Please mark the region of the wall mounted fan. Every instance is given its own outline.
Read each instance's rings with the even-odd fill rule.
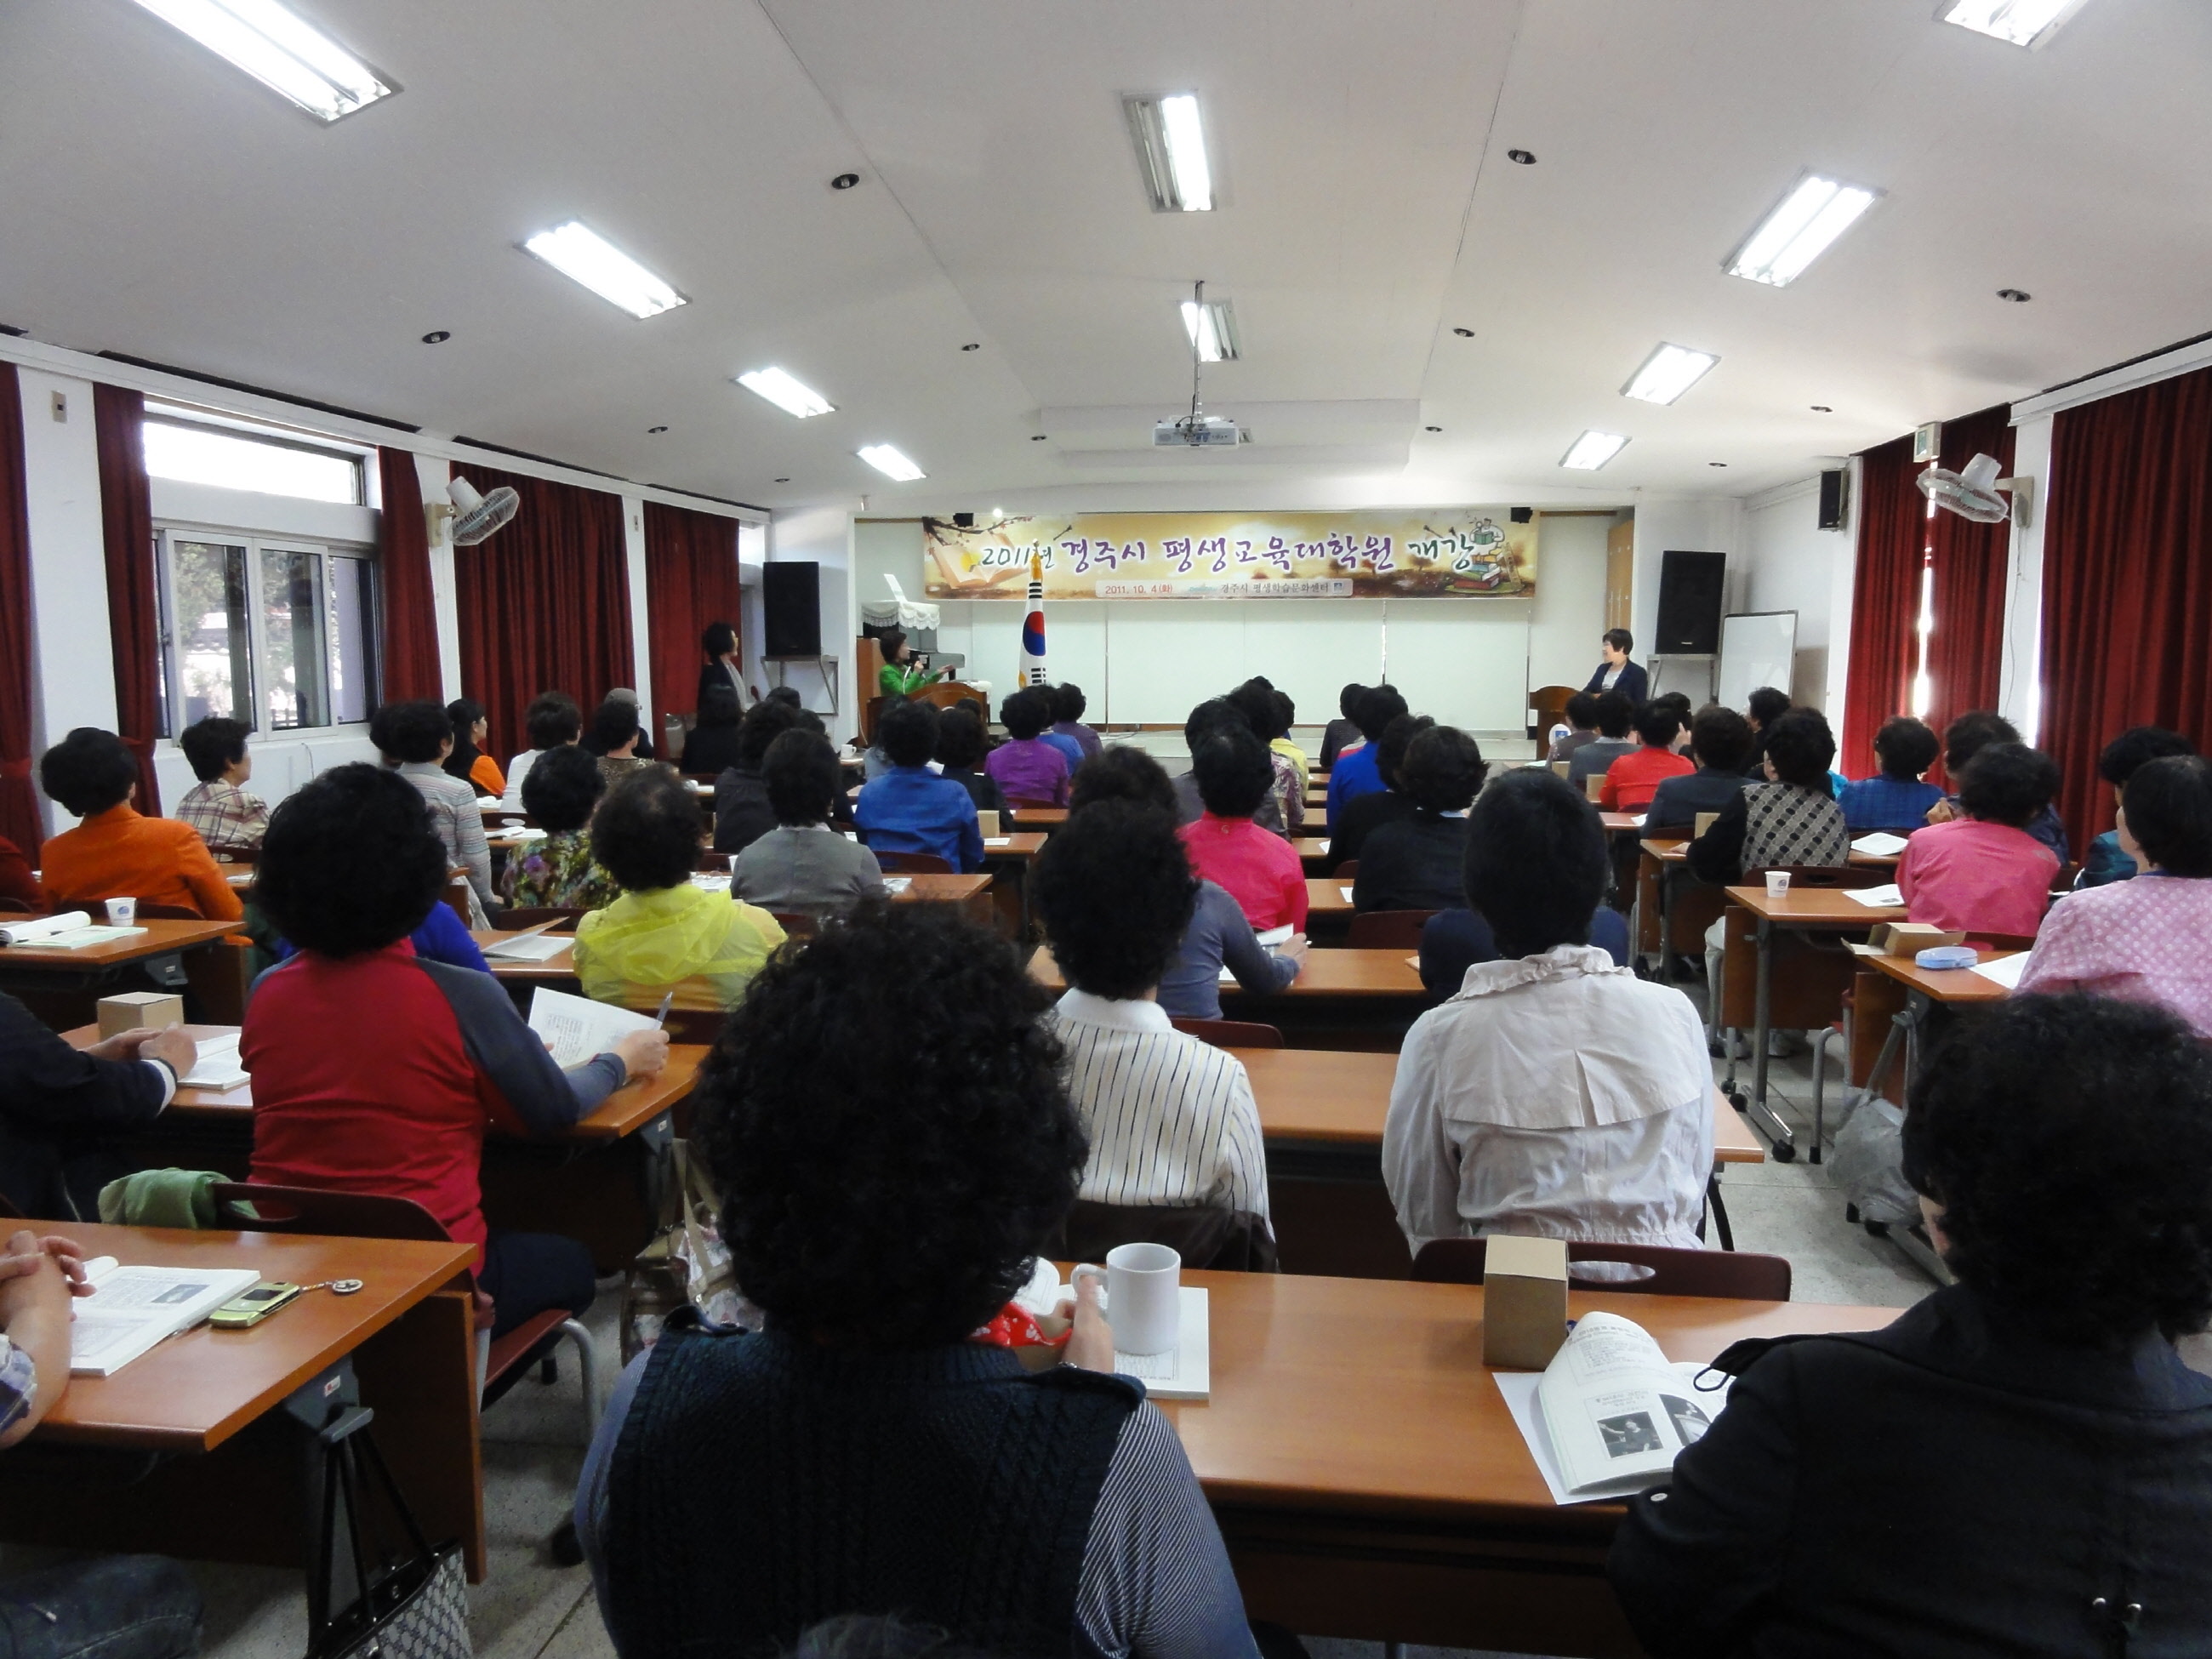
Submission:
[[[455,477],[447,487],[450,502],[426,503],[428,538],[433,544],[448,538],[454,546],[473,546],[485,540],[514,519],[520,507],[520,494],[511,487],[497,487],[486,496],[464,478]]]

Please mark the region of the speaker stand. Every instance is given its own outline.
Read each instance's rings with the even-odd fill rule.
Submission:
[[[762,658],[763,662],[774,665],[778,687],[786,684],[786,666],[791,664],[813,664],[819,672],[830,705],[828,712],[834,716],[841,713],[836,672],[839,659],[833,656],[777,656]]]
[[[1667,684],[1661,665],[1672,663],[1700,665],[1705,695],[1692,697],[1693,709],[1712,701],[1717,693],[1717,682],[1719,659],[1717,654],[1698,653],[1655,654],[1648,659],[1651,667],[1650,692],[1655,696],[1663,690],[1687,689]]]

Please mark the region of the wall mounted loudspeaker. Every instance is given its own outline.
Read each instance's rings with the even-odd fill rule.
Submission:
[[[768,562],[762,570],[765,658],[811,658],[822,655],[818,563],[812,562]]]
[[[1843,531],[1849,527],[1849,475],[1847,468],[1824,470],[1820,476],[1817,528],[1825,531]]]
[[[1662,556],[1656,639],[1650,649],[1654,656],[1717,654],[1724,599],[1726,555],[1717,552],[1667,550]]]

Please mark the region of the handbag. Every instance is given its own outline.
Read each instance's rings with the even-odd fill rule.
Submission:
[[[683,1139],[671,1141],[659,1223],[653,1238],[635,1255],[626,1275],[620,1313],[621,1357],[624,1364],[656,1341],[668,1318],[685,1306],[696,1307],[708,1326],[757,1328],[761,1315],[739,1292],[728,1251],[719,1233],[720,1200],[702,1163]]]
[[[471,1659],[465,1581],[460,1547],[456,1541],[433,1550],[367,1430],[374,1412],[358,1406],[348,1407],[319,1433],[325,1444],[319,1549],[309,1584],[310,1659]],[[363,1505],[372,1478],[404,1533],[408,1552],[399,1558],[375,1551]],[[341,1501],[354,1598],[335,1611]]]

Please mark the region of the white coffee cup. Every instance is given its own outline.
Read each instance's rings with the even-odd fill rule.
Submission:
[[[135,897],[119,897],[105,900],[105,913],[107,925],[128,927],[135,923],[137,901]]]
[[[1790,884],[1790,872],[1787,871],[1770,871],[1765,873],[1766,891],[1769,898],[1778,898],[1787,895]]]
[[[1117,1352],[1135,1356],[1152,1356],[1170,1352],[1178,1345],[1180,1328],[1179,1275],[1182,1258],[1173,1249],[1148,1242],[1121,1244],[1106,1254],[1106,1265],[1079,1264],[1070,1277],[1079,1285],[1084,1274],[1099,1275],[1106,1280],[1107,1313]]]

